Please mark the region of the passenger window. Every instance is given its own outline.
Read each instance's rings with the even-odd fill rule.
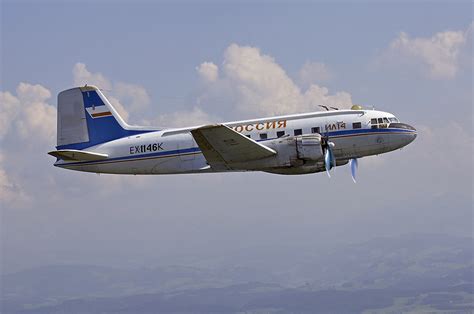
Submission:
[[[302,129],[295,129],[294,132],[294,136],[302,135]]]
[[[247,135],[246,136],[246,137],[251,138],[251,135],[249,134]]]
[[[320,127],[312,127],[311,129],[311,133],[320,133]]]
[[[378,118],[378,123],[381,124],[383,123],[383,118]]]
[[[261,141],[262,140],[267,139],[267,133],[261,133],[260,136]]]
[[[355,129],[360,129],[361,127],[361,122],[356,122],[352,124],[354,130]]]
[[[277,137],[279,138],[285,135],[285,131],[277,131]]]
[[[374,118],[372,120],[371,118],[371,123],[372,125],[377,124],[377,120],[378,119]]]

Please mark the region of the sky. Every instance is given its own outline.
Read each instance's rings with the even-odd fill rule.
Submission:
[[[272,250],[310,250],[382,236],[424,232],[472,236],[473,219],[472,155],[473,151],[472,4],[468,2],[404,3],[345,2],[327,3],[281,2],[277,4],[240,2],[54,1],[1,1],[0,155],[0,183],[2,266],[4,273],[41,265],[72,263],[112,265],[125,267],[200,263],[245,252]],[[54,159],[46,154],[56,147],[56,98],[59,91],[86,83],[98,85],[129,123],[164,127],[183,126],[319,110],[318,104],[328,104],[345,108],[353,104],[387,111],[418,129],[418,138],[402,150],[359,160],[358,184],[352,184],[348,167],[338,168],[330,180],[324,173],[299,176],[283,176],[261,173],[154,176],[95,175],[53,168]]]

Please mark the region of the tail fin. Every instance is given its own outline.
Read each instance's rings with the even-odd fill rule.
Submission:
[[[57,149],[82,149],[102,143],[135,134],[149,132],[149,130],[133,128],[127,125],[103,94],[96,86],[87,86],[82,87],[78,87],[59,92],[58,99],[57,132]]]

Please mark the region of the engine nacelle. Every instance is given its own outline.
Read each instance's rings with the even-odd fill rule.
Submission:
[[[317,161],[324,159],[324,154],[323,149],[321,143],[321,135],[317,134],[307,135],[297,136],[296,138],[297,157],[302,160]]]
[[[304,173],[317,172],[320,168],[324,166],[324,156],[323,149],[321,145],[321,136],[318,134],[309,134],[311,135],[291,136],[287,136],[263,142],[264,145],[274,150],[278,153],[274,156],[258,160],[250,161],[243,163],[237,163],[232,165],[234,169],[251,170],[260,170],[272,172],[278,169],[290,169],[302,171],[304,167]]]
[[[265,145],[274,149],[281,158],[293,161],[319,161],[324,159],[324,154],[321,142],[322,142],[321,135],[317,134],[307,134],[309,135],[290,136],[279,138],[271,141],[265,142]]]
[[[309,163],[313,163],[324,160],[324,153],[321,144],[321,136],[318,134],[310,134],[312,135],[288,136],[264,142],[265,145],[275,150],[277,154],[273,159],[272,166],[275,167],[297,167]]]

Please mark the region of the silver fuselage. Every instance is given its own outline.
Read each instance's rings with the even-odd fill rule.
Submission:
[[[404,147],[415,139],[417,134],[415,129],[407,124],[401,123],[390,113],[373,110],[338,110],[334,111],[319,112],[224,123],[228,127],[263,144],[280,140],[290,141],[301,135],[318,133],[327,138],[335,144],[333,149],[338,165],[346,164],[349,159],[381,154]],[[208,164],[189,131],[195,128],[167,129],[145,133],[118,139],[91,147],[86,150],[109,155],[106,160],[77,162],[58,160],[55,166],[73,170],[98,173],[125,174],[169,174],[215,172]],[[276,168],[267,167],[265,160],[260,160],[258,163],[238,166],[226,171],[265,171],[284,174],[295,174],[319,172],[324,170],[323,160]]]

